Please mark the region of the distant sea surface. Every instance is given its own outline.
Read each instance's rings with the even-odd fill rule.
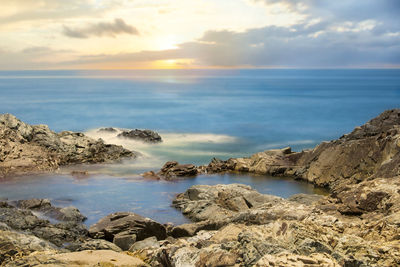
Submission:
[[[244,176],[224,176],[202,177],[176,184],[150,182],[144,183],[128,177],[149,170],[158,170],[166,160],[176,160],[182,163],[206,164],[214,157],[225,158],[245,156],[264,150],[289,146],[298,151],[313,147],[322,141],[336,139],[387,109],[400,108],[400,69],[371,70],[318,70],[245,69],[239,70],[146,70],[102,71],[0,71],[0,113],[12,113],[23,121],[32,124],[47,124],[54,131],[70,130],[84,132],[91,136],[141,152],[142,156],[138,160],[94,168],[102,174],[82,181],[69,176],[25,179],[21,178],[3,182],[0,187],[0,197],[17,198],[48,197],[61,203],[65,200],[83,210],[88,215],[90,224],[112,211],[131,210],[162,221],[185,222],[184,218],[169,206],[173,194],[184,191],[190,185],[240,182],[249,184],[264,193],[276,194],[285,197],[298,192],[313,192],[312,187],[296,182]],[[97,133],[99,127],[152,129],[160,133],[164,143],[152,145],[121,139],[112,134]]]
[[[400,69],[369,70],[249,70],[137,70],[115,71],[0,71],[0,113],[11,113],[29,124],[46,124],[55,131],[69,130],[76,131],[86,131],[106,126],[126,128],[144,128],[158,131],[167,136],[168,147],[159,152],[169,158],[186,162],[205,163],[213,156],[227,158],[290,145],[296,150],[313,147],[321,141],[335,139],[346,133],[387,109],[400,108]]]

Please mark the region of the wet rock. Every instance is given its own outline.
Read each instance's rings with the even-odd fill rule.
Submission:
[[[153,171],[148,171],[150,172],[146,172],[142,174],[142,177],[149,180],[160,180],[161,178]]]
[[[71,208],[73,212],[70,216],[71,221],[67,221],[59,223],[53,224],[47,220],[37,217],[36,214],[42,214],[40,210],[57,209],[63,210],[60,208],[52,207],[50,202],[48,200],[38,199],[31,200],[17,201],[17,203],[25,208],[31,208],[30,210],[26,209],[21,209],[12,207],[0,208],[0,222],[5,224],[10,228],[17,231],[24,231],[46,240],[58,246],[62,246],[66,243],[75,242],[87,238],[88,232],[85,226],[79,222],[81,221],[75,218],[81,218],[81,213],[75,214],[76,208]],[[63,212],[57,214],[68,214],[68,212],[64,213]]]
[[[217,173],[226,172],[234,170],[235,166],[234,162],[231,160],[224,161],[220,159],[214,158],[213,158],[206,168],[206,172],[209,173]]]
[[[90,227],[89,232],[90,236],[94,238],[100,238],[112,242],[120,247],[124,250],[128,250],[134,242],[143,240],[149,237],[155,236],[159,240],[166,239],[166,230],[164,226],[152,220],[130,212],[118,212],[106,216]]]
[[[197,175],[198,171],[196,166],[192,164],[179,164],[178,162],[174,161],[168,161],[170,162],[166,162],[159,173],[156,175],[161,176],[168,180],[176,178],[185,177],[192,177]]]
[[[79,212],[77,208],[71,206],[62,208],[57,207],[53,207],[48,199],[30,199],[28,200],[20,200],[15,202],[18,208],[28,209],[41,212],[45,216],[61,221],[65,221],[82,222],[87,218]]]
[[[157,133],[151,130],[142,130],[136,129],[134,130],[124,131],[119,134],[118,133],[118,137],[122,137],[131,139],[135,140],[139,140],[144,142],[153,143],[157,143],[162,142],[162,140],[161,136]]]

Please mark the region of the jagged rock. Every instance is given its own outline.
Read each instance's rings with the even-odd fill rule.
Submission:
[[[159,240],[166,239],[166,230],[164,226],[152,220],[130,212],[118,212],[106,216],[90,227],[89,231],[90,237],[105,239],[117,245],[124,250],[128,250],[136,241],[140,241],[146,238],[154,236]]]
[[[213,158],[206,168],[206,172],[209,173],[218,173],[230,171],[234,170],[235,166],[234,162],[231,160],[224,161],[220,159],[214,158]]]
[[[134,153],[120,146],[105,144],[101,139],[97,140],[87,137],[83,134],[66,131],[58,134],[52,131],[45,125],[29,125],[19,120],[14,116],[10,114],[2,114],[0,117],[0,147],[2,147],[0,154],[0,177],[11,175],[39,172],[54,171],[60,166],[64,165],[80,163],[96,163],[109,162],[126,157],[135,157]]]
[[[380,177],[391,177],[400,175],[400,109],[392,109],[384,112],[364,125],[356,128],[349,134],[343,136],[339,139],[329,142],[323,142],[314,149],[300,152],[292,152],[290,148],[270,150],[257,153],[247,158],[237,158],[224,161],[213,159],[205,169],[210,172],[223,172],[233,170],[243,172],[248,172],[278,176],[289,176],[306,180],[320,186],[329,187],[335,189],[350,184],[355,184],[365,180]]]
[[[189,177],[196,176],[198,172],[197,168],[195,165],[191,164],[179,164],[178,162],[174,161],[169,161],[164,164],[159,173],[157,173],[157,176],[161,176],[168,180],[181,177]]]
[[[275,204],[281,201],[282,199],[278,197],[261,194],[245,185],[237,184],[232,184],[228,185],[218,185],[214,186],[202,185],[191,186],[185,193],[177,195],[173,202],[173,206],[181,210],[183,214],[195,221],[216,220],[223,220],[238,214],[238,212],[249,210],[250,208],[257,207],[265,203]]]
[[[151,130],[142,130],[136,129],[134,130],[124,131],[119,134],[118,133],[118,137],[123,137],[135,140],[138,140],[150,143],[157,143],[162,142],[162,140],[161,136],[157,133]]]
[[[58,246],[61,246],[66,243],[71,242],[76,242],[87,237],[88,233],[86,227],[78,220],[75,219],[83,215],[73,213],[72,220],[54,224],[52,224],[47,220],[39,218],[30,210],[26,209],[21,209],[8,206],[9,207],[0,208],[0,222],[5,224],[12,229],[18,231],[23,231],[28,232],[38,237],[46,240]],[[24,208],[30,208],[40,215],[40,209],[60,209],[52,206],[48,200],[34,199],[32,200],[17,201],[16,203],[20,203]]]

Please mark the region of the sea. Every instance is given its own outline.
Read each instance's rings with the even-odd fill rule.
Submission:
[[[290,146],[295,152],[312,148],[321,142],[335,139],[388,109],[400,108],[400,69],[226,69],[186,70],[73,70],[41,71],[0,71],[0,113],[10,113],[30,124],[46,124],[54,131],[72,130],[82,132],[94,138],[101,138],[108,143],[118,144],[140,153],[140,158],[113,164],[71,167],[86,170],[93,174],[85,178],[72,176],[66,171],[50,175],[13,177],[0,181],[0,198],[8,199],[49,198],[58,206],[76,206],[88,217],[87,224],[92,224],[103,216],[116,211],[132,211],[162,222],[182,223],[189,221],[170,205],[174,195],[195,184],[246,183],[261,192],[280,196],[285,198],[297,193],[324,193],[310,184],[290,179],[238,174],[204,176],[172,182],[144,180],[139,174],[151,170],[157,171],[166,161],[175,160],[181,163],[206,164],[214,157],[224,159],[247,156],[260,151]],[[97,132],[101,127],[115,127],[121,129],[150,129],[158,132],[164,138],[161,144],[148,144],[119,138],[112,134]]]

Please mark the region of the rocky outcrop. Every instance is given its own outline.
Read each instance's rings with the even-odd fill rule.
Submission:
[[[400,231],[399,202],[400,186],[398,177],[393,179],[377,179],[354,185],[349,185],[347,191],[338,192],[337,197],[307,198],[297,196],[290,200],[261,194],[247,186],[239,185],[193,186],[174,200],[174,204],[185,214],[198,222],[174,227],[171,233],[176,238],[159,241],[160,247],[156,246],[135,250],[134,255],[140,257],[152,266],[396,266],[400,264],[400,245],[399,241]],[[363,213],[342,212],[342,209],[348,209],[347,205],[360,205],[352,208],[362,209]],[[356,199],[349,198],[356,193]]]
[[[108,241],[112,242],[124,250],[128,250],[135,242],[143,240],[149,237],[155,236],[159,240],[166,238],[166,230],[164,226],[152,220],[130,212],[118,212],[106,216],[90,227],[89,232],[90,236],[94,238],[104,239]]]
[[[19,120],[11,114],[2,114],[0,117],[0,148],[0,177],[9,175],[39,172],[52,171],[63,165],[82,163],[101,163],[114,161],[126,157],[135,157],[134,153],[120,146],[105,144],[101,139],[97,140],[88,137],[81,133],[77,133],[66,131],[59,133],[52,132],[46,125],[29,125]]]
[[[143,130],[135,129],[133,130],[123,131],[116,136],[126,138],[137,140],[149,143],[157,143],[162,142],[162,140],[161,136],[157,133],[151,130]]]
[[[391,177],[400,175],[400,109],[392,109],[384,112],[360,127],[355,128],[351,133],[343,136],[337,140],[322,143],[313,149],[300,152],[292,152],[290,148],[271,150],[257,153],[247,158],[236,158],[225,161],[214,159],[205,168],[208,173],[231,171],[248,172],[278,176],[288,176],[306,180],[318,186],[329,187],[333,189],[349,184],[355,184],[365,180],[381,177]]]
[[[46,199],[30,199],[28,200],[21,200],[13,202],[19,208],[23,209],[27,209],[39,212],[43,215],[56,220],[60,221],[75,222],[80,223],[87,219],[77,208],[71,206],[62,208],[58,207],[51,206],[50,200]]]
[[[33,200],[16,201],[19,208],[6,204],[0,205],[0,222],[5,224],[11,229],[17,231],[23,231],[48,241],[59,247],[69,245],[73,246],[75,243],[79,243],[88,236],[88,232],[86,228],[81,222],[85,218],[75,207],[61,208],[53,207],[48,200],[33,199]],[[57,220],[53,224],[46,218],[51,217]]]
[[[174,161],[168,161],[170,162],[166,162],[159,172],[158,171],[157,175],[163,177],[167,180],[170,180],[175,178],[184,177],[193,177],[197,175],[198,171],[196,166],[192,164],[179,164],[178,162]]]

